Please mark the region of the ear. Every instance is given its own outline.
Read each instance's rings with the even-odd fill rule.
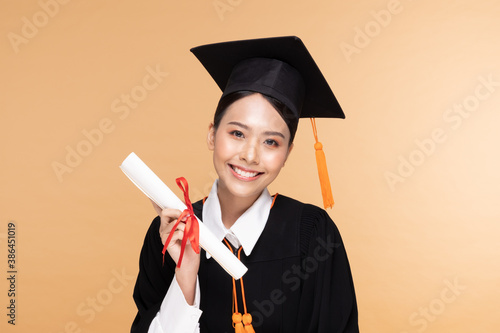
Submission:
[[[212,151],[214,150],[215,144],[215,128],[213,123],[210,123],[207,135],[207,145],[209,150]]]

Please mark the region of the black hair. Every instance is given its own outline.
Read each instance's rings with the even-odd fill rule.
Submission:
[[[298,125],[298,119],[288,107],[282,102],[272,97],[268,96],[264,94],[261,94],[274,108],[282,118],[285,122],[290,132],[290,138],[289,145],[293,142]],[[218,126],[226,111],[229,106],[238,100],[251,95],[258,93],[253,91],[236,91],[221,98],[217,106],[214,116],[213,125],[214,123],[214,129],[217,130]]]

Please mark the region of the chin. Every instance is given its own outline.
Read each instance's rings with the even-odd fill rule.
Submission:
[[[257,198],[267,186],[263,184],[258,184],[250,182],[241,181],[233,178],[230,182],[222,181],[222,185],[220,181],[219,179],[219,187],[221,184],[226,191],[230,194],[236,198],[250,198],[254,197]]]
[[[255,187],[249,188],[245,186],[241,186],[235,185],[237,186],[229,186],[228,188],[229,192],[235,197],[242,198],[259,197],[262,192],[265,188],[266,187],[262,187],[256,188]]]

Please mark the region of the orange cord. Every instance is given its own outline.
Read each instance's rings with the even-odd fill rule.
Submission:
[[[242,299],[244,308],[244,312],[246,315],[247,311],[246,302],[244,289],[243,278],[240,278],[241,287]],[[240,247],[240,249],[238,251],[238,258],[241,262],[240,254],[241,254],[242,247]],[[234,282],[234,279],[233,280]]]
[[[320,141],[318,139],[316,124],[315,121],[315,118],[310,118],[312,126],[313,132],[314,137],[316,142]]]
[[[234,313],[238,313],[238,306],[236,288],[235,280],[236,279],[232,278],[233,288],[233,311]],[[224,239],[224,241],[232,253],[233,253],[233,249],[225,237]]]
[[[232,316],[233,326],[235,329],[235,333],[241,333],[245,332],[249,333],[251,332],[255,332],[251,323],[252,319],[251,315],[247,311],[245,295],[244,287],[243,278],[240,278],[242,299],[243,304],[244,308],[244,312],[243,317],[238,311],[238,305],[237,298],[236,283],[234,278],[232,278],[233,286],[233,314]],[[225,237],[224,241],[232,253],[234,253],[233,249]],[[237,253],[238,259],[241,260],[241,255],[242,247],[240,247]]]

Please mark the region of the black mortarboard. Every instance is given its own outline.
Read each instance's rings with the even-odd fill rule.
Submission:
[[[225,42],[200,46],[190,49],[207,70],[223,92],[223,96],[236,91],[246,90],[258,92],[275,98],[282,102],[292,110],[297,117],[332,118],[345,118],[343,111],[324,77],[303,43],[298,37],[290,36]]]

